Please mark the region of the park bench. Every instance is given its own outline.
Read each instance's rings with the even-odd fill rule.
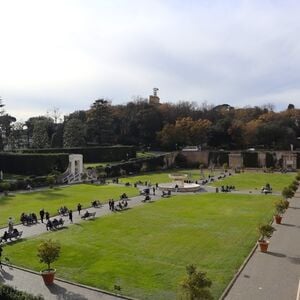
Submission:
[[[95,218],[96,214],[96,212],[93,212],[91,213],[88,212],[86,213],[82,216],[81,215],[81,219],[87,220],[85,219],[89,218]]]
[[[5,240],[3,236],[1,237],[0,238],[0,243],[8,242],[9,241],[7,240],[12,241],[12,239],[16,239],[14,240],[21,238],[21,237],[23,233],[23,231],[19,231],[17,232],[13,232],[7,233],[6,239]]]

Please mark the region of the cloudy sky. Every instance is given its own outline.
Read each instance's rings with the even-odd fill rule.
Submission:
[[[25,120],[31,116],[42,115],[52,108],[57,106],[64,114],[81,109],[87,109],[96,98],[110,98],[113,104],[125,103],[135,96],[147,97],[152,91],[152,87],[158,87],[162,102],[175,102],[185,100],[213,104],[227,103],[234,106],[261,105],[272,102],[277,110],[285,109],[290,102],[300,108],[300,1],[286,0],[129,0],[0,0],[0,95],[6,105],[6,111],[20,119]]]

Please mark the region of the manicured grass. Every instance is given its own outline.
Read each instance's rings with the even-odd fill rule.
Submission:
[[[42,236],[4,247],[3,255],[8,257],[12,263],[36,270],[43,269],[36,255],[36,249],[41,239],[50,238],[60,241],[62,248],[61,257],[54,265],[57,269],[59,277],[104,289],[113,291],[115,284],[121,286],[121,293],[141,299],[175,299],[178,291],[178,283],[185,275],[185,266],[192,263],[197,265],[200,269],[207,272],[207,276],[213,281],[212,290],[216,299],[218,298],[254,245],[258,236],[256,228],[259,223],[267,222],[272,218],[273,202],[277,200],[277,196],[224,194],[197,194],[176,196],[140,206],[126,211],[71,226],[67,229],[56,232],[47,233]]]
[[[277,173],[273,173],[251,172],[244,172],[246,173],[237,174],[233,176],[227,177],[224,179],[213,183],[213,186],[219,187],[223,185],[233,185],[239,190],[250,190],[254,191],[256,190],[260,191],[262,187],[269,183],[274,191],[281,192],[284,187],[287,186],[295,179],[296,173],[289,173],[285,174]]]
[[[189,175],[192,180],[199,180],[200,178],[200,170],[198,169],[189,169],[185,170],[173,169],[175,170],[170,170],[159,172],[148,173],[140,175],[124,177],[120,178],[120,182],[124,183],[128,182],[132,184],[139,181],[146,182],[144,181],[151,182],[152,184],[159,183],[163,183],[172,182],[172,179],[169,178],[169,174],[176,173],[180,173]],[[203,172],[205,176],[207,176],[211,173],[207,170],[204,170]],[[216,175],[220,174],[220,171],[215,171],[214,174]]]
[[[103,202],[107,202],[109,198],[119,199],[119,197],[122,193],[126,192],[128,196],[133,196],[138,194],[137,189],[130,187],[126,187],[111,185],[104,185],[104,186],[84,184],[70,186],[57,188],[56,188],[35,192],[17,193],[4,197],[0,197],[0,226],[6,226],[9,216],[13,216],[18,223],[22,212],[28,213],[35,212],[37,215],[41,208],[43,208],[51,214],[49,215],[56,215],[59,208],[65,205],[70,209],[76,210],[77,205],[79,202],[82,204],[83,208],[91,206],[91,201],[97,199]]]

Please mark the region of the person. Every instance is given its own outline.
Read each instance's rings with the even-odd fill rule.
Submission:
[[[49,212],[46,212],[45,215],[46,221],[49,221],[50,217],[50,216]]]
[[[46,226],[47,231],[52,229],[53,227],[53,225],[50,219],[48,219]]]
[[[82,218],[86,218],[89,217],[89,213],[87,209]]]
[[[82,208],[82,206],[79,202],[77,206],[78,213],[80,216],[80,212]]]
[[[45,213],[44,209],[41,209],[39,213],[40,215],[41,222],[42,224],[44,219]]]
[[[0,246],[0,267],[2,270],[2,262],[1,264],[2,253],[3,249],[1,245]]]
[[[153,187],[153,195],[155,195],[155,187]]]
[[[8,233],[13,232],[13,221],[12,217],[9,217],[8,222],[8,232],[10,232]]]
[[[69,217],[70,223],[73,223],[73,214],[72,210],[69,210]]]
[[[9,237],[8,233],[9,232],[5,231],[2,237],[2,240],[3,238],[6,242]]]

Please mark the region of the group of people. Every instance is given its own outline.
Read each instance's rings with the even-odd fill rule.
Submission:
[[[36,214],[32,212],[32,213],[27,214],[23,212],[20,217],[20,220],[23,225],[27,225],[36,224],[38,221],[37,216]]]
[[[121,200],[116,204],[114,200],[113,199],[109,199],[108,205],[109,203],[109,209],[112,211],[122,210],[126,208],[127,208],[128,204],[127,197],[126,198],[122,198],[122,200]]]
[[[58,209],[58,213],[62,216],[64,216],[68,215],[69,211],[69,210],[66,206],[62,206]]]
[[[46,227],[47,231],[50,230],[56,229],[60,226],[63,226],[64,222],[65,221],[61,218],[57,219],[55,218],[52,220],[49,219],[46,224]]]
[[[11,232],[7,231],[4,231],[4,232],[3,236],[0,237],[0,241],[2,241],[2,240],[6,242],[7,242],[8,239],[16,238],[19,237],[19,233],[20,234],[17,228],[14,228]]]
[[[221,192],[232,192],[230,191],[235,190],[235,186],[231,185],[230,186],[226,185],[227,186],[221,186]]]

